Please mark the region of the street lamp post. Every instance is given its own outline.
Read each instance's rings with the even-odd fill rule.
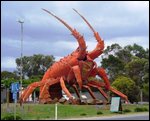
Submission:
[[[18,20],[18,21],[21,25],[21,58],[20,71],[20,88],[21,86],[20,95],[21,97],[22,91],[22,78],[23,74],[22,73],[23,65],[22,61],[23,51],[23,25],[24,21],[22,20]]]

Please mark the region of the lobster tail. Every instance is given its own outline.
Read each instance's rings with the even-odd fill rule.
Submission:
[[[42,9],[54,17],[62,23],[71,31],[73,36],[77,39],[79,46],[79,52],[78,59],[84,59],[86,55],[86,44],[84,40],[83,36],[81,36],[79,32],[76,31],[76,29],[72,29],[72,27],[71,27],[64,21],[50,12],[48,10],[44,9]]]

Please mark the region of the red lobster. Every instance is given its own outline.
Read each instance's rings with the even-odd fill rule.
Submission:
[[[83,36],[75,29],[74,29],[61,19],[53,14],[47,10],[43,9],[45,11],[54,17],[68,28],[77,41],[79,45],[79,46],[76,50],[66,57],[63,58],[59,61],[54,63],[45,73],[41,81],[30,84],[20,97],[20,102],[25,102],[29,95],[33,92],[35,88],[40,87],[40,93],[39,98],[41,103],[47,103],[56,97],[61,99],[62,95],[62,89],[65,93],[73,103],[75,103],[71,94],[67,88],[66,87],[65,83],[67,83],[74,88],[76,93],[80,100],[80,97],[77,86],[79,86],[79,89],[82,90],[82,88],[86,88],[90,94],[93,99],[97,99],[96,98],[91,89],[91,87],[97,88],[103,96],[107,99],[109,99],[107,95],[102,88],[102,87],[109,91],[109,90],[121,97],[125,100],[128,101],[128,97],[110,86],[110,83],[104,69],[97,66],[96,62],[93,60],[95,59],[103,53],[104,47],[104,42],[100,37],[98,32],[96,32],[86,19],[79,13],[74,8],[73,10],[81,16],[81,17],[87,24],[90,28],[94,34],[95,39],[97,40],[97,44],[95,49],[94,50],[90,52],[86,51],[86,44]],[[104,82],[99,82],[95,80],[96,74],[104,80]]]

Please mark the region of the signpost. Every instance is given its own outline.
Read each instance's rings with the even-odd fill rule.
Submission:
[[[19,85],[20,87],[19,82],[14,82],[16,83],[12,83],[11,86],[11,93],[13,93],[13,99],[15,103],[14,108],[14,120],[16,120],[16,110],[17,96],[17,92],[19,92]]]
[[[122,111],[122,108],[121,101],[120,97],[112,97],[110,111],[113,112],[117,112]]]

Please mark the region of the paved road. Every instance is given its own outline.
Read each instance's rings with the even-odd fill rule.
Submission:
[[[145,114],[139,115],[140,114],[136,115],[124,116],[118,116],[120,117],[116,116],[118,117],[113,117],[100,119],[95,119],[98,120],[149,120],[149,114]]]
[[[82,118],[73,118],[68,120],[149,120],[149,113],[137,113],[139,114],[135,114],[121,115],[110,116],[108,117],[109,116],[96,117]]]

